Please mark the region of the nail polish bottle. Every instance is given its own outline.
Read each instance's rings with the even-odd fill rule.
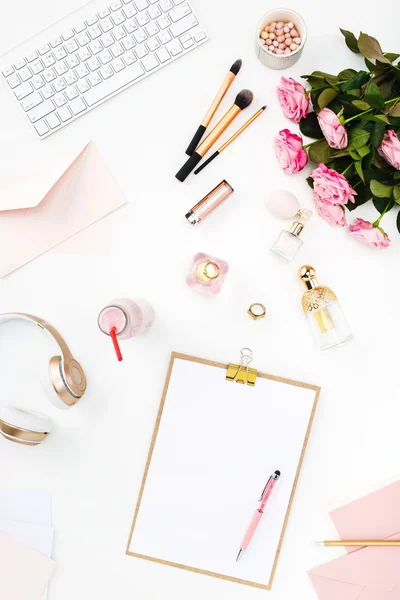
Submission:
[[[197,253],[194,257],[188,274],[186,278],[187,284],[197,292],[209,295],[216,295],[221,291],[225,278],[225,277],[229,270],[229,266],[224,260],[201,253]]]
[[[271,249],[289,262],[293,260],[303,243],[299,236],[303,229],[305,224],[312,216],[312,212],[308,209],[303,209],[298,211],[290,230],[282,230],[279,236]]]
[[[352,334],[335,294],[330,288],[318,284],[316,277],[314,268],[308,265],[303,265],[299,271],[299,276],[305,285],[307,289],[303,296],[302,303],[303,309],[307,317],[313,336],[322,351],[342,344],[352,339]]]

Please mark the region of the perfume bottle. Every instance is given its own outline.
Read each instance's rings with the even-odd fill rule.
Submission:
[[[308,209],[300,209],[297,213],[294,221],[290,230],[282,230],[278,238],[271,249],[289,262],[293,260],[303,243],[299,236],[303,229],[305,224],[312,217],[312,212]]]
[[[334,292],[330,288],[318,284],[316,277],[314,268],[308,265],[304,265],[299,271],[299,277],[304,283],[307,289],[303,296],[302,303],[303,309],[306,315],[313,335],[322,351],[342,344],[352,339],[352,334]]]
[[[203,253],[199,253],[194,256],[186,281],[188,285],[198,292],[209,295],[216,295],[221,291],[225,278],[225,277],[229,270],[229,265],[223,260]]]

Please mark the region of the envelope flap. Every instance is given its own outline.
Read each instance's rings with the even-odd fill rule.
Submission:
[[[318,576],[317,576],[310,572],[309,576],[319,600],[357,600],[364,588],[360,586],[333,580]]]
[[[62,176],[69,167],[77,160],[90,144],[88,144],[78,153],[68,154],[64,154],[59,158],[53,159],[41,172],[36,172],[10,180],[8,184],[4,181],[0,181],[0,211],[13,210],[31,208],[39,205],[46,195]]]

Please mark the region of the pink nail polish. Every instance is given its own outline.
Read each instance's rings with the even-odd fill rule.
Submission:
[[[216,295],[221,291],[226,275],[229,270],[229,265],[223,260],[203,253],[199,253],[194,256],[186,281],[189,286],[197,292],[209,295]]]

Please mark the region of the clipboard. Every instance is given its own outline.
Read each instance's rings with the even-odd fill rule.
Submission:
[[[254,371],[256,379],[251,385],[236,385],[225,380],[230,368],[239,366],[239,374],[247,365],[229,365],[173,352],[171,358],[140,489],[126,551],[126,555],[266,590],[271,589],[319,397],[320,387]],[[243,558],[237,564],[236,557],[243,534],[255,509],[259,495],[269,475],[277,468],[282,474],[252,541]]]

